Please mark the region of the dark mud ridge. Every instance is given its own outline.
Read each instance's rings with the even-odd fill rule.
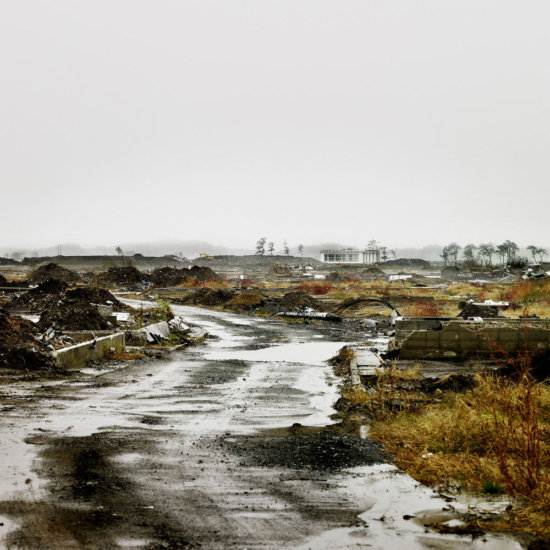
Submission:
[[[233,437],[221,442],[224,447],[243,458],[244,465],[249,466],[278,467],[313,470],[336,470],[358,466],[387,462],[389,458],[380,445],[369,438],[365,439],[323,431],[293,436],[267,436],[263,434],[246,436]]]

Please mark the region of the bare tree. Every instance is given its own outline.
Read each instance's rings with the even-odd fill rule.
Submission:
[[[289,248],[286,240],[285,239],[283,246],[284,255],[289,256]]]
[[[274,244],[273,242],[269,242],[268,245],[268,251],[269,255],[273,256],[274,252]]]

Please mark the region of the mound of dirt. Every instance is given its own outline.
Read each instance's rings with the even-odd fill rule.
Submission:
[[[79,281],[80,279],[79,275],[73,271],[60,266],[54,263],[50,263],[41,266],[32,272],[28,278],[28,281],[33,284],[37,284],[42,283],[50,279],[54,279],[68,283],[74,283]]]
[[[105,284],[132,284],[139,283],[145,279],[145,275],[133,266],[127,266],[125,267],[110,267],[107,272],[101,273],[98,277],[98,281]]]
[[[235,291],[228,289],[217,290],[207,287],[203,287],[195,290],[191,295],[174,300],[174,302],[181,304],[193,305],[216,306],[220,306],[230,301],[235,295]]]
[[[278,300],[281,307],[288,311],[292,311],[298,308],[310,308],[318,310],[322,310],[320,303],[315,299],[308,294],[304,292],[300,291],[294,291],[286,294]]]
[[[37,311],[41,311],[50,307],[52,303],[60,300],[68,286],[65,282],[54,279],[50,279],[42,283],[10,301],[6,306],[7,309],[12,310]]]
[[[211,281],[217,281],[222,279],[218,274],[208,267],[202,267],[194,265],[188,270],[189,276],[195,278],[200,282]],[[181,271],[185,271],[184,269]]]
[[[39,330],[43,331],[53,326],[58,330],[103,330],[111,328],[110,324],[99,312],[97,307],[84,300],[71,300],[67,298],[52,305],[43,313],[37,326]]]
[[[190,280],[189,270],[184,268],[180,269],[169,267],[156,268],[149,274],[147,276],[147,280],[159,287],[176,286]]]
[[[34,369],[55,368],[55,363],[52,354],[47,350],[43,344],[35,339],[36,329],[28,322],[11,316],[4,310],[0,309],[0,368],[27,369]]]
[[[0,286],[6,286],[8,285],[8,281],[1,273],[0,275]]]
[[[265,304],[265,298],[258,291],[250,290],[246,290],[241,292],[232,299],[228,304],[230,308],[236,311],[249,311],[261,307]]]
[[[122,303],[106,289],[93,287],[81,287],[66,291],[66,298],[70,301],[83,301],[95,304],[112,305],[115,311],[122,311],[127,309]]]

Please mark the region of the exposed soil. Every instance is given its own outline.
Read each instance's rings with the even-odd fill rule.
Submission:
[[[43,283],[50,279],[54,279],[68,283],[74,283],[79,281],[80,279],[79,275],[75,272],[66,268],[59,266],[53,262],[39,267],[31,273],[28,279],[30,283],[35,284]]]

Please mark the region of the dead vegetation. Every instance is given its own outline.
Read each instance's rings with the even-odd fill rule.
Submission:
[[[505,520],[507,527],[529,532],[546,538],[550,537],[550,386],[535,382],[529,371],[530,357],[517,357],[514,364],[515,376],[511,377],[497,373],[477,375],[475,387],[461,394],[453,392],[440,393],[438,399],[422,402],[401,396],[395,382],[403,380],[405,374],[381,373],[373,392],[365,392],[364,398],[375,419],[369,434],[382,444],[395,458],[396,463],[417,480],[444,490],[469,490],[482,493],[506,492],[524,506],[516,506]],[[400,406],[395,406],[396,398]]]

